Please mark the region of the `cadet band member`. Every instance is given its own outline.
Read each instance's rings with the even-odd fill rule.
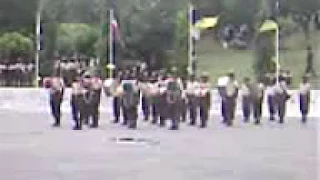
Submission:
[[[181,122],[186,122],[187,116],[188,105],[187,92],[187,83],[186,79],[183,79],[182,82],[183,90],[182,88],[181,99],[180,109],[181,111]]]
[[[264,90],[265,88],[262,82],[255,82],[257,83],[252,83],[250,87],[251,99],[252,100],[253,112],[255,120],[255,124],[260,124],[262,115],[262,107],[264,96]]]
[[[101,79],[97,76],[93,76],[95,77],[92,77],[91,82],[93,96],[93,100],[91,106],[92,104],[93,115],[93,119],[92,126],[93,128],[97,128],[99,125],[100,108],[101,96],[102,88],[103,84]]]
[[[149,119],[151,109],[149,89],[149,75],[147,71],[144,71],[139,83],[139,88],[141,91],[142,96],[141,100],[141,104],[142,110],[144,117],[144,121],[148,121]]]
[[[276,79],[274,78],[269,78],[266,83],[267,84],[266,89],[267,102],[268,106],[269,114],[269,119],[270,121],[274,121],[275,119],[275,112],[276,114],[275,106],[275,95]]]
[[[102,83],[98,80],[96,78],[92,78],[89,74],[85,74],[83,81],[84,92],[83,97],[83,108],[81,108],[83,115],[83,120],[84,124],[88,125],[92,128],[97,128],[99,125],[99,107],[101,92]],[[90,119],[92,119],[91,125],[90,123]]]
[[[188,82],[187,83],[186,93],[188,101],[188,106],[190,119],[190,123],[189,124],[193,126],[196,125],[197,116],[197,112],[199,103],[198,104],[198,99],[196,96],[196,92],[198,88],[199,90],[199,83],[196,79],[195,75],[191,75]]]
[[[166,93],[165,93],[167,89],[167,82],[168,82],[165,76],[159,76],[158,82],[159,90],[159,97],[158,95],[159,101],[159,111],[160,127],[165,127],[165,122],[167,118],[168,112],[167,114],[167,109],[166,104],[167,106],[166,97]]]
[[[126,83],[126,81],[123,85],[123,93],[121,97],[122,106],[124,115],[124,119],[129,129],[136,129],[137,127],[138,112],[139,96],[138,88],[136,83]]]
[[[167,87],[165,93],[164,92],[166,103],[166,112],[167,114],[166,119],[172,120],[171,121],[171,125],[170,130],[178,130],[179,128],[180,115],[181,115],[179,107],[181,100],[181,94],[182,86],[181,82],[176,76],[174,77],[169,77],[168,81],[167,82]]]
[[[211,96],[210,87],[209,78],[207,73],[204,73],[201,77],[200,83],[199,86],[200,90],[198,96],[199,100],[200,118],[201,122],[200,126],[201,128],[205,128],[207,127],[207,123],[209,118],[209,114],[211,102]]]
[[[121,107],[121,102],[120,98],[122,91],[121,80],[122,76],[119,72],[116,77],[113,79],[109,79],[105,81],[104,85],[108,93],[106,93],[112,97],[113,114],[114,118],[113,123],[119,123],[120,119]]]
[[[279,119],[279,123],[282,124],[284,123],[284,119],[286,111],[286,103],[290,96],[287,89],[286,83],[283,79],[279,79],[279,83],[276,85],[275,90],[275,106],[278,113]]]
[[[222,77],[221,76],[218,80],[218,92],[221,99],[221,115],[223,120],[222,123],[226,123],[227,122],[226,109],[226,86],[229,80],[230,79],[226,76]]]
[[[238,95],[238,84],[236,80],[235,81],[235,76],[233,72],[231,72],[228,74],[229,80],[226,86],[225,102],[226,120],[227,126],[231,126],[233,125],[233,121],[235,117],[236,103],[236,102]]]
[[[262,105],[264,96],[264,86],[262,83],[258,82],[259,83],[250,82],[250,78],[245,78],[244,83],[241,88],[242,96],[242,104],[243,108],[244,122],[249,122],[251,113],[253,111],[254,118],[255,120],[255,124],[260,124],[260,122],[262,114]]]
[[[57,76],[55,76],[51,78],[45,79],[44,83],[47,89],[48,88],[49,88],[50,98],[49,100],[51,109],[52,116],[53,116],[55,121],[53,125],[55,127],[60,127],[61,123],[61,104],[63,99],[64,89],[64,83],[61,77],[60,77],[56,75]]]
[[[159,119],[159,109],[161,108],[160,105],[160,90],[158,82],[158,76],[156,72],[153,72],[151,77],[150,84],[150,97],[152,113],[152,124],[157,124]]]
[[[308,76],[304,76],[302,79],[302,83],[300,85],[299,92],[300,106],[300,110],[302,117],[302,123],[306,123],[307,122],[307,118],[309,111],[310,104],[310,100],[311,92],[310,94],[311,88],[311,84],[309,82],[309,78]]]
[[[72,87],[71,104],[72,116],[73,120],[75,123],[74,130],[81,130],[82,128],[82,120],[81,122],[82,116],[84,114],[81,114],[82,110],[81,111],[83,100],[83,90],[80,77],[76,77],[73,83],[72,82]]]
[[[244,122],[249,122],[251,112],[252,102],[250,88],[250,78],[246,77],[245,79],[244,77],[244,82],[241,87],[242,101],[242,108],[243,112]]]

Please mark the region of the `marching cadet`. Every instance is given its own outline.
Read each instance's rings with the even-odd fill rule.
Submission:
[[[200,127],[202,128],[206,128],[209,117],[209,113],[211,104],[211,95],[210,88],[209,77],[207,73],[203,73],[201,77],[200,83],[199,86],[200,89],[199,94],[199,100],[200,118],[201,122]]]
[[[242,103],[242,108],[243,112],[244,122],[249,122],[251,109],[252,103],[250,88],[250,78],[246,77],[244,78],[244,82],[241,87]]]
[[[121,96],[122,92],[121,79],[121,74],[118,74],[116,78],[114,80],[110,88],[111,95],[113,98],[113,112],[114,118],[113,123],[119,123],[120,119],[121,107]]]
[[[229,80],[226,86],[225,103],[226,118],[226,122],[227,126],[232,126],[235,115],[236,106],[236,102],[238,95],[238,84],[236,80],[235,81],[235,76],[233,72],[229,72],[228,74]]]
[[[83,83],[83,89],[84,87],[83,94],[83,101],[81,111],[82,109],[82,119],[84,123],[85,124],[90,126],[90,128],[97,128],[99,124],[98,125],[99,115],[99,106],[101,89],[101,84],[98,85],[94,84],[96,80],[91,80],[93,79],[89,73],[85,73],[82,83]],[[90,119],[92,119],[92,123],[90,125]]]
[[[190,120],[189,126],[190,125],[196,125],[196,121],[198,116],[197,117],[197,113],[199,102],[198,104],[198,99],[196,96],[196,92],[199,87],[199,83],[196,79],[195,75],[191,75],[188,82],[187,83],[187,89],[186,94],[187,92],[188,105]]]
[[[82,123],[81,119],[82,114],[81,113],[82,104],[83,96],[82,98],[83,92],[80,76],[76,77],[73,83],[72,84],[71,102],[72,117],[74,122],[75,122],[74,130],[81,130],[82,128]]]
[[[99,113],[101,98],[102,87],[103,85],[102,81],[99,76],[94,76],[93,78],[92,76],[91,82],[93,97],[91,107],[92,105],[92,123],[91,127],[93,128],[97,128],[99,125],[99,121],[100,111]]]
[[[181,96],[181,103],[180,107],[181,111],[181,122],[186,122],[187,116],[188,105],[187,90],[187,83],[186,79],[182,79],[182,83],[183,87]]]
[[[156,72],[152,72],[150,82],[150,99],[152,114],[152,124],[157,124],[159,119],[159,109],[161,108],[160,105],[160,90],[158,82],[158,76]]]
[[[180,82],[176,75],[175,76],[169,77],[167,81],[167,88],[164,94],[166,102],[166,111],[167,115],[166,118],[171,120],[171,125],[170,130],[178,130],[179,128],[180,115],[180,111],[179,107],[181,99],[181,93],[182,87],[181,80]]]
[[[124,116],[124,119],[129,129],[136,129],[137,127],[138,112],[139,96],[138,88],[137,88],[135,83],[129,82],[131,83],[124,83],[123,86],[123,93],[121,99]]]
[[[275,106],[276,102],[275,101],[275,93],[276,83],[276,79],[271,77],[267,80],[266,91],[267,101],[269,113],[269,119],[270,121],[274,121],[275,119],[275,115],[276,111]]]
[[[311,85],[309,81],[309,78],[306,74],[302,79],[302,84],[301,82],[299,92],[300,106],[300,110],[302,117],[302,123],[306,123],[307,122],[307,118],[309,111],[310,104],[310,100],[311,92],[310,94],[311,89]]]
[[[165,76],[161,76],[160,74],[158,81],[159,93],[158,97],[159,99],[159,111],[160,127],[165,127],[166,123],[165,122],[167,118],[167,108],[168,110],[166,99],[166,93],[165,93],[167,89],[167,80]],[[168,76],[170,76],[169,74]]]
[[[289,101],[290,95],[288,93],[286,82],[285,83],[284,79],[279,78],[279,82],[276,84],[275,91],[275,102],[277,111],[279,118],[279,123],[282,124],[284,123],[284,119],[286,111],[286,103],[288,99]]]
[[[141,104],[142,110],[144,117],[144,121],[148,121],[149,120],[150,112],[151,107],[150,106],[149,87],[149,75],[147,71],[143,72],[143,73],[139,83],[139,88],[141,91],[142,96],[141,100]]]
[[[230,79],[226,76],[225,76],[218,78],[218,85],[217,83],[219,95],[221,99],[221,114],[223,121],[221,122],[225,124],[227,121],[226,104],[226,86],[229,80]]]
[[[260,124],[262,115],[262,105],[264,97],[264,90],[265,88],[262,82],[260,80],[259,82],[251,83],[250,88],[250,92],[252,104],[254,117],[255,119],[255,123],[256,125]]]
[[[49,102],[50,100],[50,104],[52,116],[53,116],[55,121],[53,125],[55,127],[60,127],[61,123],[61,105],[63,100],[64,88],[64,83],[62,79],[62,78],[57,75],[56,75],[51,78],[46,80],[45,81],[45,85],[48,89],[49,88],[50,97]]]

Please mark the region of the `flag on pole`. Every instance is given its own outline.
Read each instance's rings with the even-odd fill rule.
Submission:
[[[267,19],[269,20],[265,20],[263,24],[261,26],[259,30],[260,33],[272,31],[274,31],[278,30],[279,26],[278,26],[277,22]]]
[[[216,17],[205,17],[200,19],[200,20],[196,22],[195,27],[196,28],[200,30],[205,30],[210,28],[214,28],[218,23],[219,19],[219,16],[214,16]]]

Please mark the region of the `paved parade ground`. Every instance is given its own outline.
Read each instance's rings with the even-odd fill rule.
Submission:
[[[68,115],[64,115],[62,128],[56,129],[50,127],[51,117],[46,114],[28,114],[9,112],[0,112],[0,180],[7,180],[317,180],[317,164],[318,160],[317,151],[318,137],[317,130],[319,126],[315,119],[310,120],[309,125],[301,125],[298,118],[287,119],[287,124],[281,125],[264,121],[262,126],[258,127],[248,124],[237,123],[234,128],[225,128],[219,122],[219,118],[212,118],[209,129],[199,129],[182,125],[180,131],[171,131],[159,128],[140,121],[139,130],[128,130],[120,125],[110,124],[106,114],[102,115],[101,129],[91,130],[86,128],[82,131],[72,131]],[[124,138],[125,142],[119,142],[119,138]],[[138,140],[135,144],[130,140]]]

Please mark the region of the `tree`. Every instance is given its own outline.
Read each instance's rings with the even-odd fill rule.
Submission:
[[[22,56],[27,56],[31,54],[34,49],[33,47],[33,43],[31,39],[20,34],[21,33],[13,32],[9,32],[11,33],[6,33],[2,36],[0,38],[0,48],[7,57],[11,59],[14,58],[16,58]]]

